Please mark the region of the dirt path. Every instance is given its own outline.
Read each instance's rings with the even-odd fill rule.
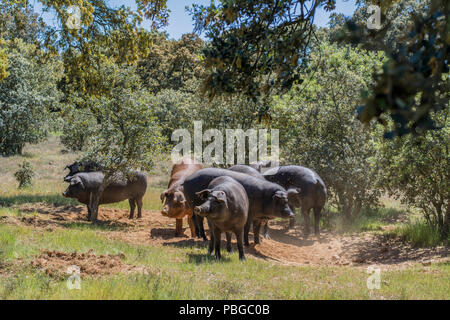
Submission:
[[[449,247],[419,249],[413,248],[399,240],[390,238],[380,234],[366,232],[352,235],[342,235],[324,231],[319,237],[311,236],[304,239],[299,225],[290,230],[286,230],[287,222],[279,221],[273,221],[270,225],[270,233],[271,239],[263,239],[260,245],[252,245],[246,249],[246,253],[255,257],[290,265],[348,265],[365,267],[373,264],[385,268],[400,268],[409,266],[416,262],[420,262],[427,265],[433,261],[449,261]],[[99,233],[110,239],[122,240],[130,243],[154,246],[164,246],[183,247],[196,245],[200,246],[207,245],[204,241],[191,238],[189,228],[184,229],[184,237],[174,237],[175,220],[164,217],[158,212],[145,211],[141,220],[128,220],[128,210],[101,208],[99,212],[100,226]],[[89,224],[85,207],[81,206],[73,207],[67,206],[57,207],[44,204],[34,203],[16,207],[22,212],[37,212],[37,215],[23,215],[19,217],[0,217],[0,223],[6,223],[30,226],[47,230],[53,230],[57,228],[65,228],[71,224]],[[233,247],[235,243],[233,238]]]

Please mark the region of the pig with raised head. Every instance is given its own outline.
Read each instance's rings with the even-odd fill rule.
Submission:
[[[69,169],[70,172],[64,177],[64,182],[69,182],[72,176],[78,173],[83,172],[93,172],[101,170],[101,166],[97,163],[93,161],[75,161],[75,162],[71,164],[66,166],[65,169]]]
[[[186,177],[201,169],[201,165],[193,162],[190,158],[183,158],[177,163],[173,165],[170,180],[168,185],[168,189],[162,192],[160,196],[161,200],[164,204],[162,209],[161,214],[170,218],[176,219],[175,236],[182,236],[182,226],[184,217],[188,217],[188,222],[191,232],[191,236],[194,237],[196,232],[192,218],[193,212],[186,204],[182,185]],[[200,237],[198,231],[196,236]]]
[[[231,240],[230,232],[234,233],[236,237],[240,260],[245,260],[243,245],[244,227],[247,221],[249,205],[249,201],[245,190],[240,183],[230,177],[223,176],[216,178],[210,182],[207,189],[201,190],[195,194],[205,203],[194,207],[194,211],[198,216],[207,217],[211,232],[211,238],[209,248],[210,255],[214,247],[216,259],[222,258],[220,252],[221,236],[222,232],[227,232],[227,240]],[[231,245],[228,241],[227,246],[228,251],[231,251]]]
[[[308,168],[294,165],[288,165],[269,169],[269,170],[264,173],[264,177],[269,181],[276,183],[287,189],[294,188],[300,192],[296,194],[291,193],[291,197],[289,199],[290,206],[293,208],[301,207],[302,214],[305,220],[305,226],[304,230],[306,236],[310,231],[310,209],[313,209],[315,221],[315,234],[320,234],[319,224],[321,213],[326,201],[327,194],[325,184],[316,172]],[[290,227],[293,227],[295,220],[291,218]]]
[[[246,192],[249,200],[249,209],[248,218],[244,230],[244,244],[249,246],[248,236],[250,225],[254,220],[258,222],[261,219],[268,219],[277,217],[284,218],[288,218],[293,217],[293,213],[288,204],[288,193],[284,188],[277,184],[238,172],[234,172],[226,169],[210,168],[206,168],[198,171],[186,178],[185,182],[183,183],[184,193],[187,203],[192,208],[203,203],[196,193],[208,188],[209,183],[216,178],[226,176],[233,178],[242,185]],[[203,217],[199,217],[194,222],[199,229],[204,240],[207,240],[206,236],[203,229]],[[259,223],[254,224],[254,242],[259,244]],[[293,189],[291,192],[296,193]]]
[[[102,193],[99,204],[106,204],[120,202],[128,199],[130,206],[130,219],[134,218],[134,211],[137,204],[138,210],[138,218],[142,217],[143,198],[147,187],[147,182],[146,175],[141,172],[136,172],[129,178],[118,179],[109,184]],[[101,172],[81,172],[72,176],[69,181],[69,186],[63,194],[64,197],[73,198],[88,206],[88,219],[91,219],[91,211],[89,207],[91,196],[91,194],[98,192],[99,189],[104,179],[104,174]]]

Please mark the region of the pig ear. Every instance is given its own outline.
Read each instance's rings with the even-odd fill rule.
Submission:
[[[80,178],[79,177],[75,177],[70,180],[70,185],[76,185],[80,184],[83,189],[84,189],[84,185]]]
[[[168,190],[163,191],[160,195],[160,198],[163,203],[165,197],[166,197]]]
[[[296,195],[300,194],[301,190],[301,188],[291,188],[287,190],[288,194]]]
[[[273,195],[273,199],[277,199],[275,198],[281,199],[285,198],[286,194],[284,192],[278,191]]]
[[[226,203],[227,197],[226,199],[226,195],[223,191],[219,191],[215,193],[214,192],[214,196],[219,202],[223,202]]]
[[[196,194],[201,200],[205,200],[207,198],[211,191],[210,189],[205,189],[201,191],[196,193]]]

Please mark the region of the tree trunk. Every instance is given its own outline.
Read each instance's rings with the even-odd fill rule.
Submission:
[[[446,239],[448,238],[450,231],[450,224],[449,220],[450,212],[450,205],[447,205],[447,207],[444,213],[444,220],[443,231],[443,235],[445,238]]]
[[[97,220],[98,215],[98,211],[100,200],[104,190],[106,189],[108,182],[109,179],[105,177],[104,181],[100,185],[97,190],[95,190],[91,191],[90,195],[90,199],[89,206],[91,212],[90,221],[92,222],[96,222]]]

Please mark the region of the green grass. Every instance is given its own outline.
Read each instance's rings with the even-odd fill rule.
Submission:
[[[418,220],[413,222],[401,225],[395,228],[391,233],[392,234],[398,236],[406,241],[410,243],[415,247],[433,247],[450,243],[450,238],[446,241],[442,238],[440,233],[438,229],[432,226],[426,222],[422,220]]]
[[[240,262],[236,253],[231,254],[224,252],[224,260],[219,262],[208,257],[206,247],[202,245],[182,248],[174,247],[152,247],[109,240],[101,236],[97,230],[81,229],[68,230],[40,231],[27,227],[0,225],[0,261],[16,271],[11,275],[0,275],[0,299],[373,299],[446,299],[450,290],[450,264],[433,265],[428,273],[421,273],[422,267],[418,265],[410,270],[382,272],[382,284],[380,290],[368,290],[366,286],[367,274],[365,268],[339,267],[305,267],[286,266],[250,258],[244,263]],[[68,290],[65,279],[53,278],[30,266],[31,259],[44,249],[68,252],[82,252],[93,249],[96,254],[113,254],[124,253],[126,263],[150,267],[149,275],[137,274],[106,276],[99,278],[82,278],[81,290]],[[21,264],[14,264],[15,259],[21,259]]]

